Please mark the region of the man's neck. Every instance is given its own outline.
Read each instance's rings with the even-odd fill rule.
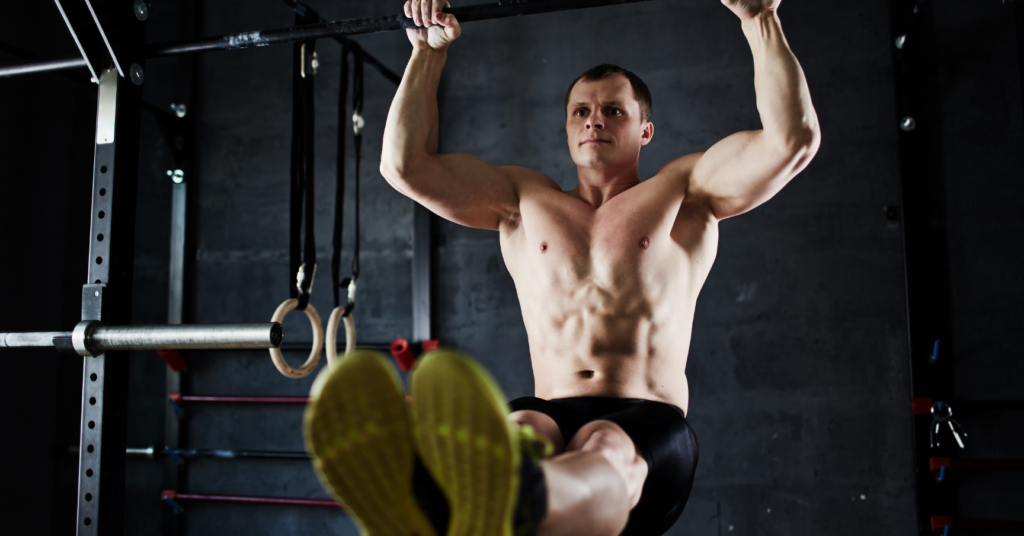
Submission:
[[[640,183],[639,174],[637,167],[632,167],[628,169],[616,170],[606,168],[598,169],[578,167],[578,176],[579,184],[578,188],[569,192],[595,208],[599,208],[617,195]]]

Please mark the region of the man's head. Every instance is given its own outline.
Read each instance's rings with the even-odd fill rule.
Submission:
[[[568,111],[572,91],[579,81],[592,82],[599,81],[609,78],[619,76],[625,77],[632,89],[633,97],[640,107],[641,119],[645,123],[651,121],[652,107],[652,98],[649,90],[645,83],[634,73],[618,66],[611,64],[601,64],[589,69],[575,79],[569,87],[565,96],[565,106]]]
[[[633,73],[614,65],[602,64],[590,69],[577,78],[569,88],[565,98],[567,136],[572,157],[577,166],[591,168],[625,165],[638,162],[640,148],[648,143],[653,135],[653,125],[650,121],[651,113],[651,98],[649,90],[642,80]]]

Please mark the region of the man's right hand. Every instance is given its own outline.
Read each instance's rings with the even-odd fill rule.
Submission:
[[[461,34],[461,29],[454,15],[441,11],[450,5],[447,0],[407,0],[404,5],[404,12],[406,16],[412,18],[418,28],[407,29],[407,35],[414,49],[444,51]]]

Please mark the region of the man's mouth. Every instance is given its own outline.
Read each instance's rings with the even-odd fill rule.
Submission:
[[[580,145],[595,144],[606,144],[611,141],[598,138],[591,138],[581,142]]]

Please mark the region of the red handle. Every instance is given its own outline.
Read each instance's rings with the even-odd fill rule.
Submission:
[[[399,338],[393,341],[390,348],[392,353],[402,370],[407,372],[411,371],[415,363],[416,357],[412,350],[411,346],[407,340]]]

